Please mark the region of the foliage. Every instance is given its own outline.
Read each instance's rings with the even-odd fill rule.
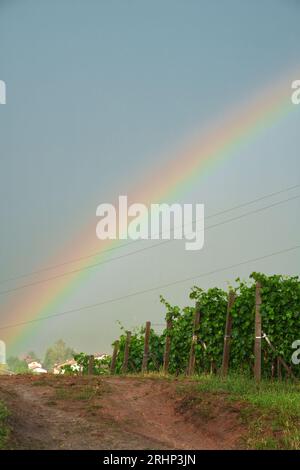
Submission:
[[[18,358],[19,357],[14,356],[10,356],[7,360],[7,365],[9,370],[15,373],[20,374],[28,372],[28,366],[26,361]]]
[[[167,310],[166,317],[167,320],[172,320],[172,329],[170,333],[171,341],[169,372],[177,374],[184,373],[188,363],[191,344],[191,339],[193,330],[194,308],[190,307],[186,307],[181,310],[178,306],[172,307],[161,295],[161,301],[165,306]],[[163,334],[164,339],[166,337],[167,331],[165,330]],[[202,347],[197,344],[196,348]]]
[[[27,362],[39,362],[40,364],[41,360],[34,351],[29,351],[26,355]]]
[[[263,329],[271,341],[276,347],[277,353],[285,359],[287,363],[291,363],[291,346],[294,340],[300,339],[300,283],[298,277],[292,277],[275,275],[269,277],[256,273],[252,274],[253,279],[261,282],[262,286],[262,304],[261,308]],[[269,369],[271,363],[275,356],[265,343],[264,363]],[[300,375],[299,366],[294,366],[294,373]]]
[[[0,403],[0,449],[3,449],[9,436],[9,429],[7,423],[7,419],[9,415],[9,413],[5,405],[1,402]]]
[[[248,435],[246,441],[247,447],[259,449],[300,449],[300,435],[299,431],[300,417],[299,384],[288,381],[278,381],[262,380],[259,388],[250,376],[231,372],[225,380],[220,377],[212,375],[202,375],[197,378],[197,383],[196,390],[200,392],[202,399],[205,393],[210,394],[210,402],[214,403],[212,397],[219,396],[225,396],[231,403],[235,401],[239,403],[239,408],[241,411],[241,416],[248,429]]]
[[[54,366],[55,364],[62,363],[67,360],[72,358],[75,353],[73,349],[67,346],[64,341],[60,339],[51,347],[47,349],[45,356],[44,362],[44,366],[47,370],[51,370]]]
[[[144,347],[144,341],[145,327],[142,327],[134,332],[131,336],[128,367],[128,372],[136,372],[141,371]],[[148,370],[151,371],[157,370],[161,367],[163,360],[164,340],[163,336],[156,334],[153,329],[150,330],[149,347],[149,353]],[[123,332],[119,339],[119,351],[116,363],[116,373],[121,373],[124,357],[126,338],[126,333],[123,327],[121,327]]]
[[[200,320],[199,335],[202,342],[201,346],[196,351],[196,360],[204,370],[208,370],[211,366],[219,368],[222,362],[223,344],[224,332],[226,320],[227,302],[228,304],[227,293],[221,289],[217,288],[211,288],[206,292],[197,287],[194,287],[190,295],[190,299],[195,299],[200,309]]]
[[[262,303],[261,308],[263,332],[267,334],[276,351],[275,354],[265,340],[261,341],[263,354],[262,365],[263,374],[268,377],[274,369],[275,359],[279,355],[291,366],[292,347],[293,340],[300,339],[300,285],[299,278],[279,275],[268,276],[257,273],[252,273],[248,282],[236,278],[235,290],[236,298],[231,312],[233,319],[230,361],[230,370],[252,372],[254,356],[255,285],[258,280],[261,284]],[[206,291],[196,286],[191,289],[190,298],[195,301],[200,309],[200,325],[198,330],[199,340],[195,348],[196,356],[196,372],[217,370],[221,367],[228,295],[224,290],[217,288],[211,288]],[[179,308],[168,303],[162,296],[161,301],[166,308],[166,320],[172,320],[170,361],[169,372],[177,374],[185,373],[188,362],[193,331],[194,313],[195,309],[191,307]],[[128,372],[137,372],[141,371],[144,343],[144,328],[140,328],[131,337]],[[150,342],[150,354],[148,366],[149,371],[157,370],[162,366],[164,347],[167,329],[160,336],[151,329]],[[120,348],[116,366],[116,372],[121,373],[126,339],[126,334],[123,328],[119,341]],[[300,375],[300,367],[292,366],[295,375]]]
[[[268,336],[276,351],[275,354],[264,339],[262,343],[263,359],[262,357],[263,374],[268,377],[271,373],[271,369],[278,354],[285,360],[287,364],[291,364],[292,346],[293,341],[300,338],[300,283],[298,277],[291,277],[278,275],[268,276],[257,273],[252,273],[250,277],[250,282],[247,283],[238,279],[238,286],[236,290],[238,295],[232,310],[233,322],[231,360],[231,366],[233,369],[244,368],[251,370],[254,358],[253,354],[254,344],[255,290],[255,284],[258,280],[261,284],[262,306],[261,304],[262,327],[263,332]],[[299,367],[293,365],[293,372],[299,376]]]
[[[200,340],[195,347],[196,361],[196,371],[209,369],[212,363],[216,367],[221,366],[222,356],[224,331],[226,318],[227,300],[227,294],[222,290],[218,288],[209,289],[207,292],[195,286],[191,291],[190,298],[196,300],[201,312],[199,329],[195,333],[199,334]],[[161,297],[161,301],[167,308],[166,319],[172,319],[171,344],[170,363],[169,372],[179,374],[185,372],[188,363],[191,345],[191,340],[193,333],[194,314],[195,310],[193,307],[186,307],[181,310],[178,306],[173,307]],[[167,334],[165,330],[164,336]]]
[[[252,373],[254,354],[255,291],[257,282],[261,283],[262,303],[261,307],[262,327],[275,349],[274,353],[266,341],[262,339],[262,370],[265,378],[274,373],[276,356],[281,356],[292,368],[295,375],[300,376],[300,367],[291,364],[292,344],[296,339],[300,339],[300,278],[277,275],[269,276],[253,272],[247,282],[237,278],[234,290],[236,298],[231,311],[233,320],[231,336],[230,371]],[[216,287],[204,290],[194,285],[189,296],[200,310],[200,324],[197,332],[199,342],[195,345],[196,365],[195,373],[219,370],[221,366],[228,299],[228,292]],[[194,326],[194,307],[188,306],[183,308],[173,306],[162,297],[161,301],[166,309],[166,321],[172,320],[172,330],[165,329],[161,335],[150,329],[148,371],[156,371],[162,369],[165,344],[167,333],[171,338],[169,372],[177,375],[186,373],[188,363]],[[141,372],[143,358],[145,327],[140,327],[131,334],[127,373]],[[71,350],[60,340],[55,347],[47,351],[46,359],[56,362],[68,359]],[[127,333],[121,325],[122,332],[119,339],[119,351],[117,355],[115,373],[122,373]],[[108,372],[110,357],[99,363],[95,360],[94,373],[99,375]],[[74,356],[85,374],[88,369],[88,356],[82,353]],[[69,365],[63,369],[68,373],[74,373]]]
[[[85,375],[88,373],[89,355],[86,354],[82,352],[74,355],[74,359],[77,363],[78,367],[74,369],[70,364],[66,365],[61,368],[64,373],[70,375],[75,375],[80,374]],[[110,363],[111,359],[110,356],[106,356],[101,359],[95,358],[93,366],[93,375],[103,375],[108,373]]]
[[[30,351],[25,355],[26,359],[20,359],[19,357],[15,356],[10,356],[7,360],[7,365],[9,370],[15,373],[19,374],[30,373],[30,371],[28,368],[28,364],[29,362],[33,362],[35,361],[40,363],[41,362],[39,358],[35,352],[34,351]]]

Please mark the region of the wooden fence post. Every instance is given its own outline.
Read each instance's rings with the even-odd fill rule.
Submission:
[[[232,291],[229,292],[228,301],[226,319],[225,333],[224,338],[223,356],[221,374],[224,378],[226,376],[228,372],[230,353],[231,339],[232,323],[232,319],[231,310],[235,300],[235,293]]]
[[[281,369],[281,365],[285,369],[288,375],[289,376],[294,379],[295,379],[295,375],[294,375],[290,366],[288,366],[288,365],[280,355],[278,355],[276,361],[277,359],[277,371],[279,379],[281,376],[282,378]],[[265,339],[270,348],[275,355],[277,353],[276,349],[271,342],[267,335],[262,331],[262,338]]]
[[[254,376],[256,381],[260,383],[261,377],[261,353],[262,333],[261,310],[260,312],[262,302],[261,297],[261,286],[260,282],[256,282],[255,305],[255,337],[254,354],[255,358],[254,369]]]
[[[216,373],[217,371],[216,363],[213,359],[211,362],[210,369],[210,373],[211,375]]]
[[[198,339],[198,330],[200,322],[200,307],[198,303],[196,303],[194,318],[193,334],[192,339],[190,353],[189,362],[187,371],[187,375],[193,375],[195,368],[195,347],[197,343]]]
[[[127,333],[125,346],[123,363],[122,368],[122,373],[126,373],[128,368],[129,353],[131,337],[131,332],[129,331],[125,332]]]
[[[166,375],[168,372],[170,356],[171,342],[171,338],[170,334],[172,327],[172,320],[168,318],[166,328],[167,329],[166,336],[165,349],[164,353],[164,357],[163,370]]]
[[[116,342],[115,340],[114,347],[111,362],[110,369],[110,373],[113,374],[114,374],[115,370],[116,362],[117,357],[119,348],[119,341],[117,340]]]
[[[282,380],[282,376],[281,363],[279,359],[279,357],[277,357],[277,372],[278,380],[280,381]]]
[[[94,355],[90,355],[89,357],[88,368],[88,375],[93,375],[94,359]]]
[[[150,336],[151,322],[149,321],[146,322],[145,334],[144,345],[144,349],[142,365],[142,373],[147,372],[148,361],[149,355],[149,342]]]

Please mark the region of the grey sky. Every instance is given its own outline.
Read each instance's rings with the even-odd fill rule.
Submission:
[[[26,0],[0,0],[0,78],[7,84],[7,104],[0,106],[0,177],[1,251],[0,274],[3,279],[44,266],[86,225],[95,230],[95,209],[100,202],[113,202],[119,194],[126,194],[144,178],[149,167],[159,168],[163,154],[167,160],[182,141],[227,109],[247,100],[247,95],[270,84],[290,69],[299,67],[300,5],[297,1],[269,0],[186,1],[172,0],[130,1]],[[184,251],[184,242],[177,241],[106,265],[97,270],[52,313],[88,304],[195,275],[298,244],[299,240],[299,199],[281,206],[208,231],[204,249],[197,253]],[[207,215],[299,183],[299,139],[300,105],[299,110],[280,120],[253,141],[236,151],[232,158],[217,167],[184,194],[181,202],[204,202]],[[149,319],[157,323],[163,322],[163,310],[159,303],[157,291],[59,319],[39,323],[28,338],[10,351],[17,354],[32,348],[40,352],[60,336],[78,350],[109,351],[111,343],[118,333],[117,319],[129,328]],[[200,283],[205,287],[216,285],[224,287],[238,276],[247,276],[253,270],[291,274],[299,274],[299,250],[284,255],[202,278]],[[161,291],[171,303],[187,304],[189,288],[195,283],[188,282]],[[1,296],[0,323],[8,323],[7,296]],[[6,283],[1,288],[11,288],[19,283]],[[0,335],[5,341],[6,329]],[[21,291],[10,296],[23,296]]]

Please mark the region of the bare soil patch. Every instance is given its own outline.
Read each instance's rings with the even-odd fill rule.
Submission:
[[[159,379],[128,377],[97,377],[25,376],[0,376],[0,399],[5,402],[10,411],[11,437],[8,448],[19,449],[183,449],[232,449],[241,447],[241,438],[246,431],[240,421],[240,404],[230,404],[221,396],[212,398],[196,395],[189,383],[181,382]]]

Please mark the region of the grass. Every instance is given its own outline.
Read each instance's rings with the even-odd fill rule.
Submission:
[[[245,376],[237,375],[229,375],[226,379],[216,376],[209,375],[196,378],[197,382],[197,386],[200,391],[211,392],[221,392],[230,394],[232,398],[243,399],[252,404],[266,410],[273,410],[282,415],[291,417],[296,416],[300,417],[300,387],[299,383],[271,381],[263,381],[258,386],[253,379]]]
[[[59,400],[81,400],[85,401],[90,400],[94,398],[102,396],[102,390],[97,386],[83,386],[85,387],[59,388],[55,389],[55,395],[54,399]]]
[[[247,447],[258,449],[300,449],[300,387],[299,383],[271,381],[264,380],[258,386],[253,379],[245,376],[237,375],[229,375],[225,380],[218,376],[208,375],[196,377],[196,390],[202,394],[208,394],[212,396],[215,394],[225,394],[228,401],[236,401],[241,402],[245,405],[241,410],[241,419],[248,427],[249,431],[246,441]]]
[[[213,417],[219,405],[220,397],[223,401],[225,407],[228,402],[228,409],[235,404],[239,414],[240,421],[248,431],[243,440],[243,446],[252,449],[285,449],[300,450],[300,383],[288,381],[264,380],[258,386],[253,378],[245,375],[230,374],[224,379],[216,375],[204,375],[190,377],[165,375],[160,372],[144,374],[128,374],[129,377],[143,378],[172,381],[177,383],[176,390],[182,397],[181,405],[186,409],[192,409],[204,420],[208,421]]]
[[[0,401],[0,449],[4,448],[9,436],[9,428],[7,423],[7,419],[9,415],[9,413],[5,405]]]

